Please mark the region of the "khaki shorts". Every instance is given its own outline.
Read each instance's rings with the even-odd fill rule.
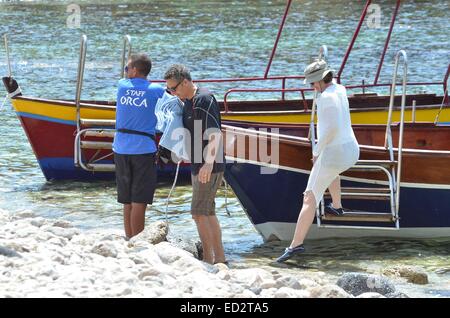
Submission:
[[[198,175],[191,175],[192,180],[193,192],[191,208],[191,215],[205,215],[210,216],[215,215],[215,197],[218,189],[221,184],[224,172],[219,172],[217,173],[212,173],[211,176],[210,181],[206,183],[201,183],[198,179]]]

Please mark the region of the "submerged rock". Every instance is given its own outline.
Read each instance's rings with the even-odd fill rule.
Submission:
[[[422,269],[417,267],[411,266],[399,265],[401,266],[395,266],[387,268],[383,270],[383,274],[389,276],[394,276],[406,278],[410,283],[419,284],[428,284],[428,276]]]
[[[348,292],[355,296],[365,293],[371,292],[375,292],[384,295],[395,292],[396,289],[393,283],[385,277],[377,275],[368,274],[362,273],[346,273],[338,279],[337,284],[339,286]]]

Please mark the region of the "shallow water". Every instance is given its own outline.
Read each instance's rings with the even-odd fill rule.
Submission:
[[[89,40],[83,99],[115,99],[114,86],[120,72],[121,37],[126,33],[132,36],[134,51],[148,51],[154,62],[151,78],[161,78],[168,65],[177,61],[189,65],[195,78],[219,78],[263,75],[286,1],[223,1],[81,1],[81,29],[66,28],[67,5],[52,2],[0,3],[0,32],[9,34],[14,74],[26,95],[70,99],[74,96],[80,33],[86,33]],[[298,260],[281,267],[272,263],[287,242],[264,243],[249,221],[231,191],[225,205],[225,190],[221,189],[217,197],[217,210],[223,229],[225,249],[234,266],[257,266],[286,271],[324,271],[331,280],[348,271],[378,272],[384,267],[401,264],[422,266],[429,274],[430,285],[420,286],[405,283],[400,286],[407,294],[427,297],[450,296],[450,240],[346,239],[309,242],[307,252]],[[30,209],[45,217],[68,219],[81,228],[122,227],[121,206],[115,202],[115,188],[114,183],[46,182],[36,162],[31,148],[8,101],[0,112],[0,208],[12,211]],[[363,2],[333,1],[294,1],[269,75],[299,75],[321,44],[328,44],[331,66],[338,69],[363,7]],[[398,49],[406,49],[409,57],[409,80],[414,81],[442,81],[450,58],[447,14],[450,4],[437,1],[411,1],[402,5],[381,74],[381,82],[390,81],[393,56]],[[378,1],[383,13],[379,29],[363,29],[343,73],[343,83],[358,84],[363,78],[372,82],[377,67],[393,8],[392,1]],[[190,187],[186,185],[176,187],[170,202],[168,217],[172,230],[196,238],[197,233],[189,213]],[[154,205],[147,214],[148,222],[165,218],[166,200],[171,186],[167,185],[157,190]],[[214,84],[209,86],[221,97],[225,88],[267,86],[275,83]],[[3,49],[0,54],[0,74],[7,74]],[[442,95],[442,86],[434,86],[431,90]],[[289,86],[299,86],[294,80]],[[226,207],[232,215],[227,217]],[[416,91],[425,89],[417,86]]]

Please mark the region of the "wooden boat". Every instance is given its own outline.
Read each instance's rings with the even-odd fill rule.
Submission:
[[[344,173],[341,177],[343,205],[347,212],[342,216],[331,216],[324,213],[323,205],[317,210],[315,223],[307,238],[374,236],[405,237],[450,237],[450,125],[431,123],[405,123],[404,110],[399,123],[393,123],[390,118],[384,127],[380,125],[354,125],[354,131],[360,145],[360,159],[355,167]],[[312,165],[312,144],[307,135],[315,136],[307,125],[260,123],[250,123],[254,129],[248,129],[249,123],[235,122],[233,126],[224,125],[226,163],[225,179],[234,191],[248,217],[265,240],[288,240],[292,239]],[[324,199],[330,199],[327,193]]]
[[[279,159],[277,164],[265,161],[257,151],[258,156],[251,158],[248,151],[239,156],[236,150],[238,140],[245,140],[246,148],[251,144],[258,145],[267,141],[267,135],[256,130],[244,129],[231,126],[225,126],[227,164],[225,179],[234,191],[247,215],[256,228],[266,240],[291,240],[302,202],[303,193],[312,167],[311,158],[311,145],[309,139],[295,136],[305,136],[308,132],[308,127],[294,126],[279,130],[291,135],[275,135],[279,140]],[[337,222],[341,225],[353,225],[361,228],[327,228],[313,227],[309,237],[314,238],[360,236],[436,237],[450,236],[450,126],[437,126],[429,123],[421,124],[417,123],[405,125],[402,174],[400,184],[399,221],[400,230],[387,231],[376,228],[366,230],[367,222],[359,222],[357,218],[351,222]],[[355,126],[355,133],[360,143],[361,160],[370,160],[389,161],[389,151],[383,146],[385,127],[367,125]],[[359,188],[384,186],[388,185],[385,174],[371,171],[345,173],[341,178],[343,187]],[[375,211],[389,213],[389,202],[378,200],[343,200],[343,206],[348,209],[362,211]],[[274,174],[261,174],[261,167],[271,167],[277,169]],[[382,226],[384,223],[370,222],[371,227]],[[395,139],[398,135],[398,124],[393,130]],[[269,143],[268,154],[272,150]],[[399,152],[395,149],[396,157]]]

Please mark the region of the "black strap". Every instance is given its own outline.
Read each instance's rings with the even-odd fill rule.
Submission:
[[[117,129],[117,131],[123,133],[139,135],[146,136],[150,138],[155,142],[156,142],[155,136],[151,134],[144,132],[134,130],[126,129]]]

